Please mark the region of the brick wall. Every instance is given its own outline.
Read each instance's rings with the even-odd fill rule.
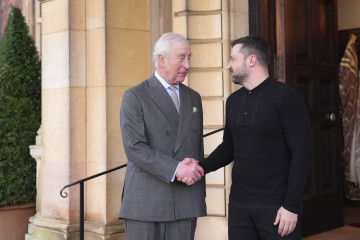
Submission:
[[[23,1],[25,0],[1,0],[1,36],[6,26],[7,19],[12,7],[17,7],[21,9],[22,11]]]

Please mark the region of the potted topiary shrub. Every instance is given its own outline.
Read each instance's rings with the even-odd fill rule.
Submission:
[[[0,43],[0,231],[2,236],[6,236],[8,240],[19,239],[19,234],[24,237],[27,231],[29,217],[35,214],[36,182],[36,162],[31,156],[29,150],[29,146],[34,144],[36,135],[41,123],[41,65],[33,39],[29,36],[28,28],[19,8],[13,8],[9,16],[5,31]]]

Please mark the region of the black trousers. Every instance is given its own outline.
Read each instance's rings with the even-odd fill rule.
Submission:
[[[282,237],[278,233],[278,225],[274,226],[275,219],[278,211],[281,206],[268,206],[253,204],[245,204],[230,200],[229,207],[228,232],[229,240],[297,240],[301,240],[301,222],[299,216],[295,230],[287,236]]]

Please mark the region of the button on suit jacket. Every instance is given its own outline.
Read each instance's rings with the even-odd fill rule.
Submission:
[[[177,181],[170,182],[180,161],[189,156],[200,161],[203,157],[202,108],[200,94],[182,84],[179,85],[180,99],[179,115],[166,89],[153,74],[151,77],[138,85],[127,90],[124,94],[120,114],[120,122],[124,149],[128,160],[122,201],[119,218],[143,221],[172,221],[202,216],[206,216],[205,193],[205,183],[203,178],[193,185],[189,186]]]

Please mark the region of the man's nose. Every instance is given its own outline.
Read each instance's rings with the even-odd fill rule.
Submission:
[[[191,68],[190,67],[190,59],[186,58],[184,61],[184,67],[187,69]]]
[[[229,62],[227,66],[227,70],[230,70],[231,68],[231,63]]]

